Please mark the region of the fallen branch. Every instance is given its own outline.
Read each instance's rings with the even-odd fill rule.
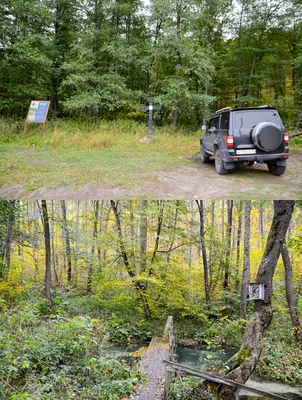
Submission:
[[[297,133],[293,133],[289,134],[289,138],[297,137],[298,136],[302,136],[302,132],[295,132]]]
[[[12,386],[2,378],[0,378],[0,381],[3,382],[4,385],[12,389],[14,387]]]

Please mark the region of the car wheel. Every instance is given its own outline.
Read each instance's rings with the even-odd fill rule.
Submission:
[[[254,165],[254,162],[252,161],[248,162],[250,161],[245,161],[244,163],[245,165],[250,167]]]
[[[228,173],[228,171],[224,168],[224,164],[222,159],[221,157],[220,150],[218,149],[216,149],[215,154],[215,167],[217,174],[222,175],[224,175]]]
[[[202,144],[200,145],[201,159],[202,163],[209,163],[210,159],[210,158],[205,152]]]
[[[270,173],[276,176],[279,176],[284,174],[286,170],[286,166],[278,166],[275,162],[271,162],[267,164]]]

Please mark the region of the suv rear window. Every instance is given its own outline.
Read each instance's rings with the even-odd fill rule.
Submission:
[[[220,128],[221,129],[223,129],[228,130],[229,128],[229,119],[230,113],[228,112],[229,113],[225,113],[221,115]]]
[[[215,117],[211,119],[209,124],[209,128],[213,127],[217,129],[219,129],[219,116],[218,116],[216,117]]]
[[[235,112],[235,128],[238,129],[247,128],[251,128],[255,127],[258,123],[263,122],[272,122],[279,126],[280,124],[275,112],[273,110],[271,111],[249,110],[250,111],[245,111]]]

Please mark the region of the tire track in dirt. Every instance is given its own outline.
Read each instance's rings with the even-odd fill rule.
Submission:
[[[160,170],[149,174],[147,170],[145,183],[134,187],[111,187],[107,184],[94,185],[88,184],[76,189],[71,185],[54,188],[43,187],[28,193],[25,188],[20,185],[5,185],[0,188],[0,199],[77,199],[149,198],[164,199],[231,199],[302,199],[302,153],[296,150],[291,151],[286,173],[279,177],[269,174],[266,164],[258,164],[252,167],[240,165],[228,175],[222,176],[217,175],[213,163],[202,164],[198,153],[189,158],[193,165],[166,170]]]

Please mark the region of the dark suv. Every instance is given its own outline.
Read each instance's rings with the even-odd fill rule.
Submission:
[[[217,111],[210,120],[209,125],[204,135],[200,138],[201,156],[202,162],[206,163],[210,161],[210,157],[214,157],[216,172],[221,175],[227,174],[230,170],[234,169],[237,163],[244,163],[249,166],[255,163],[266,163],[268,167],[269,172],[274,175],[282,175],[286,169],[286,161],[289,155],[288,137],[280,117],[276,109],[269,105],[249,108],[225,108]]]

